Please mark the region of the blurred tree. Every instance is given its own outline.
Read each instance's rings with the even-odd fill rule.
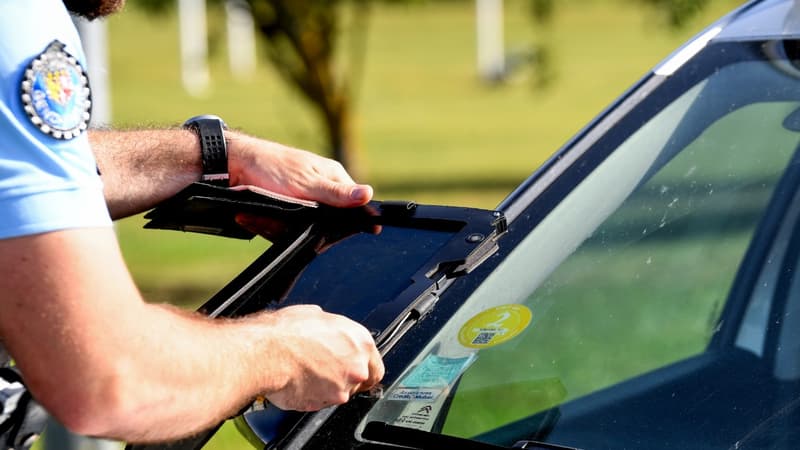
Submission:
[[[352,108],[355,86],[360,79],[365,48],[366,28],[370,2],[365,0],[247,0],[251,7],[256,27],[263,39],[268,59],[284,79],[307,99],[320,117],[326,134],[328,147],[334,157],[357,176],[359,172],[355,157],[354,126],[352,122]],[[352,31],[349,36],[353,45],[348,54],[350,58],[346,70],[337,70],[337,45],[342,27],[343,3],[347,3],[352,7],[353,17]]]
[[[371,2],[367,0],[246,0],[252,11],[256,29],[263,42],[266,56],[280,75],[308,101],[320,118],[325,133],[327,146],[332,156],[339,161],[357,178],[360,171],[357,163],[352,110],[357,85],[360,81],[365,50],[367,25]],[[151,13],[164,13],[174,6],[174,2],[159,0],[135,0],[136,4]],[[340,35],[347,11],[353,14],[348,35],[351,46],[344,56],[336,46],[343,43]],[[209,4],[221,4],[226,0],[208,0]],[[345,61],[340,59],[345,56],[349,58]]]

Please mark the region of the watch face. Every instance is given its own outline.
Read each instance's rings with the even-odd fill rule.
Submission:
[[[192,117],[186,120],[183,125],[186,128],[195,127],[197,123],[208,120],[213,121],[218,121],[223,129],[227,129],[227,126],[223,120],[218,116],[211,114],[203,114],[205,115],[200,115]]]
[[[227,186],[229,178],[228,172],[227,149],[224,133],[226,126],[223,120],[216,116],[212,115],[202,115],[191,118],[184,123],[184,128],[192,129],[197,133],[200,140],[202,158],[203,172],[202,181],[217,184],[221,184]]]

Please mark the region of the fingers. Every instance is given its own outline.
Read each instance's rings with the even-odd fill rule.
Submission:
[[[378,347],[372,346],[372,353],[369,364],[370,377],[362,384],[363,390],[367,390],[378,384],[383,378],[385,374],[385,367],[383,363],[382,357],[377,348]]]
[[[348,384],[344,387],[348,398],[357,393],[368,390],[378,383],[384,376],[384,367],[382,358],[375,344],[373,337],[366,328],[361,325],[346,318],[342,317],[346,321],[351,322],[354,327],[354,338],[361,351],[360,352],[359,358],[351,359],[352,363],[350,370],[351,375]]]
[[[352,202],[352,206],[360,206],[365,204],[371,200],[373,196],[373,188],[368,185],[357,185],[350,190],[350,195],[349,197]]]
[[[320,197],[319,201],[328,205],[338,207],[356,207],[361,206],[369,202],[372,198],[373,194],[373,190],[371,186],[362,184],[348,184],[335,182],[327,180],[320,180],[320,186],[317,196]]]
[[[245,213],[237,213],[234,218],[235,222],[240,226],[251,233],[259,235],[270,241],[280,238],[287,230],[287,227],[285,223],[272,218],[253,215]]]
[[[364,381],[354,386],[350,393],[351,396],[359,392],[367,391],[378,384],[382,379],[385,373],[385,369],[383,363],[382,358],[376,347],[372,346],[368,363],[368,375]]]
[[[234,135],[229,146],[229,167],[232,185],[255,185],[279,193],[319,202],[337,207],[356,207],[364,205],[372,199],[373,191],[372,186],[356,183],[342,165],[337,161],[306,151],[242,135]]]
[[[381,380],[384,374],[384,366],[371,334],[361,325],[344,316],[325,312],[315,305],[297,305],[280,309],[271,313],[270,318],[279,321],[282,338],[278,340],[282,348],[280,352],[283,357],[284,365],[290,369],[279,389],[266,394],[267,398],[278,407],[303,411],[311,411],[347,402],[352,395],[369,389]]]
[[[344,167],[339,161],[323,157],[313,153],[308,153],[309,158],[317,160],[317,161],[321,167],[317,170],[323,177],[332,181],[348,185],[354,185],[356,183]]]
[[[373,194],[373,190],[371,186],[364,184],[359,184],[354,181],[344,167],[337,161],[324,158],[312,154],[312,158],[319,158],[319,167],[316,171],[319,176],[318,181],[319,192],[315,193],[321,197],[319,201],[332,206],[341,207],[355,207],[364,205],[372,199]]]
[[[381,356],[376,346],[372,337],[366,329],[361,327],[365,335],[369,335],[366,339],[364,346],[366,354],[366,361],[359,362],[361,366],[358,371],[359,375],[349,387],[349,397],[359,392],[367,391],[380,382],[384,375],[385,370]]]

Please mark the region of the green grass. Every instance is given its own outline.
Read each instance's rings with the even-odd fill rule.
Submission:
[[[366,63],[356,106],[361,179],[376,186],[376,199],[411,199],[424,202],[493,208],[517,182],[521,181],[600,110],[687,37],[737,2],[723,1],[680,32],[666,31],[653,15],[621,1],[584,1],[561,4],[553,23],[547,29],[537,29],[527,17],[521,0],[506,2],[506,39],[509,49],[524,48],[539,40],[550,43],[556,77],[547,90],[536,90],[527,70],[505,85],[491,86],[480,83],[475,72],[473,2],[435,2],[410,5],[378,5],[369,24]],[[149,18],[132,7],[110,21],[114,124],[124,127],[174,125],[197,113],[218,113],[233,127],[295,146],[321,151],[324,145],[314,117],[307,105],[263,62],[250,80],[235,80],[227,71],[223,43],[212,46],[212,88],[204,98],[189,97],[180,86],[177,33],[174,17]],[[217,290],[265,247],[261,242],[223,242],[219,239],[173,232],[141,230],[143,219],[139,216],[118,222],[117,229],[125,258],[137,283],[149,299],[195,306]],[[208,447],[215,449],[247,448],[228,426]],[[209,17],[215,34],[222,32],[219,15]]]
[[[208,298],[243,269],[268,247],[268,243],[260,238],[249,241],[239,240],[224,240],[214,236],[159,230],[143,230],[144,219],[139,216],[118,222],[116,226],[126,260],[145,298],[150,301],[173,303],[194,308]]]

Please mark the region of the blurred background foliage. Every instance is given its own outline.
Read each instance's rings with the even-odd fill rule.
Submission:
[[[355,93],[362,76],[370,11],[372,3],[409,3],[432,2],[436,0],[240,0],[251,11],[262,45],[265,58],[288,85],[304,97],[317,116],[331,156],[340,161],[356,176],[361,175],[356,142],[352,111]],[[665,23],[672,28],[682,28],[708,4],[709,0],[629,0],[632,8],[637,3],[649,7],[666,19]],[[542,33],[539,41],[522,60],[534,66],[536,86],[544,89],[552,79],[552,44],[547,37],[548,33]],[[555,0],[523,0],[532,20],[537,26],[546,27],[551,23],[557,4]],[[165,14],[172,12],[175,2],[156,0],[136,0],[142,9],[152,14]],[[346,64],[337,64],[337,47],[341,45],[340,36],[345,33],[349,35],[348,59]],[[519,63],[519,58],[511,57],[507,66],[491,81],[503,81]],[[351,13],[351,21],[347,30],[343,26],[344,16]],[[211,0],[218,8],[223,0]],[[461,0],[469,5],[471,1]]]
[[[125,11],[109,19],[110,74],[114,125],[119,127],[176,126],[195,114],[212,113],[222,116],[230,126],[255,135],[345,159],[361,180],[374,185],[376,200],[406,199],[418,202],[492,208],[595,115],[679,45],[717,17],[741,3],[737,0],[509,0],[505,2],[504,38],[509,69],[499,80],[481,79],[476,68],[475,2],[464,0],[396,0],[284,1],[249,0],[257,15],[259,61],[253,73],[243,78],[232,75],[226,62],[224,9],[220,3],[211,4],[208,16],[211,86],[203,96],[186,93],[181,84],[177,19],[173,1],[131,0]],[[121,246],[134,278],[147,299],[196,307],[221,287],[268,246],[264,240],[226,241],[213,237],[142,229],[144,219],[139,216],[116,222]],[[347,135],[337,144],[325,108],[346,111]],[[247,448],[228,427],[208,448]],[[305,48],[290,41],[308,32],[319,33],[317,45]],[[302,60],[301,51],[321,59],[320,66],[295,66],[281,62]],[[278,22],[274,7],[279,6],[304,18]],[[301,80],[311,74],[328,80],[306,85]]]

